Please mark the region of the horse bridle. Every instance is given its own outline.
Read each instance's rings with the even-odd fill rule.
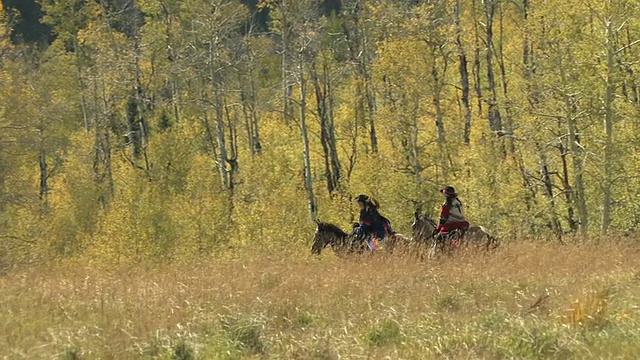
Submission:
[[[417,238],[421,238],[428,239],[433,237],[433,233],[426,234],[425,232],[426,230],[426,226],[425,222],[429,224],[435,229],[437,228],[437,225],[434,220],[429,217],[424,215],[421,215],[415,219],[414,224],[415,225],[419,225],[420,226],[416,235]]]

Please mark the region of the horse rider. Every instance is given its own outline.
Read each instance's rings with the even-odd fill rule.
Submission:
[[[367,239],[367,243],[371,249],[375,249],[379,247],[378,240],[382,240],[387,236],[393,234],[390,221],[379,213],[380,203],[374,198],[364,194],[360,194],[355,199],[360,208],[360,215],[358,224],[354,225],[354,234],[362,236]]]
[[[452,186],[447,186],[440,191],[445,197],[445,201],[441,208],[440,218],[439,223],[434,231],[433,236],[439,235],[439,238],[442,238],[448,234],[455,230],[460,230],[464,233],[469,228],[470,224],[466,220],[463,213],[463,207],[461,202],[458,198],[455,188]]]

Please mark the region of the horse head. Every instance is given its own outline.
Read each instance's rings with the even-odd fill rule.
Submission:
[[[311,250],[313,254],[320,254],[323,249],[328,246],[332,246],[333,247],[342,243],[346,240],[349,235],[337,226],[333,224],[329,223],[323,222],[316,220],[316,230]]]
[[[437,226],[436,222],[428,215],[424,214],[420,214],[417,210],[414,214],[414,220],[412,224],[412,235],[414,240],[425,240],[429,239]]]

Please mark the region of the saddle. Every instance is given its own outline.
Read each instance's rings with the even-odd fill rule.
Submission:
[[[449,243],[447,245],[456,246],[460,245],[461,241],[465,234],[467,229],[455,229],[445,233],[438,233],[434,238],[436,242],[440,242],[443,244]]]
[[[353,239],[358,242],[361,242],[367,245],[370,250],[377,250],[382,248],[380,241],[382,239],[378,239],[372,236],[372,234],[366,234],[363,230],[358,224],[354,224],[352,232]]]

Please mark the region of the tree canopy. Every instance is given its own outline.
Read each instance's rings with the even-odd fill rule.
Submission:
[[[0,258],[12,262],[78,254],[99,255],[106,259],[170,258],[185,253],[208,253],[228,244],[307,242],[317,218],[348,225],[358,214],[352,198],[359,193],[375,195],[396,228],[405,232],[415,209],[434,213],[442,199],[437,189],[449,184],[457,187],[470,220],[511,238],[533,236],[555,239],[570,234],[620,233],[637,229],[640,219],[638,47],[640,43],[640,2],[633,0],[504,1],[500,0],[393,1],[219,0],[61,0],[21,1],[3,0],[0,21],[0,219],[2,226]]]

